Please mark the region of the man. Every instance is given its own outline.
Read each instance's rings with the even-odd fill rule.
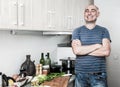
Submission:
[[[107,58],[110,54],[110,49],[111,51],[110,44],[110,36],[108,30],[104,27],[97,25],[96,26],[96,21],[99,15],[99,10],[97,6],[93,5],[89,5],[89,6],[85,8],[84,15],[85,23],[86,21],[85,25],[82,26],[74,30],[72,36],[72,46],[73,52],[76,56],[75,67],[75,72],[76,76],[75,83],[75,87],[107,87],[107,81],[106,64],[106,56]]]

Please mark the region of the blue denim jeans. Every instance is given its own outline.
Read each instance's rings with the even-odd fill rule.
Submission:
[[[107,84],[107,77],[106,73],[79,73],[76,75],[75,82],[75,87],[108,87]]]

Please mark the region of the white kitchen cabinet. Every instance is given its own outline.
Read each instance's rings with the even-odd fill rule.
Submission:
[[[31,6],[32,8],[31,3],[33,1],[29,0],[1,0],[0,15],[0,28],[7,29],[31,29],[31,18],[32,20],[31,16],[32,18],[31,14],[32,16],[31,11],[32,11]]]
[[[45,31],[71,31],[75,28],[79,26],[84,23],[83,18],[83,11],[86,5],[90,4],[91,3],[90,0],[86,1],[87,0],[33,0],[32,6],[33,4],[32,11],[32,19],[33,29],[35,29]]]
[[[0,0],[1,7],[0,8],[0,30],[1,28],[5,29],[9,29],[26,30],[31,30],[48,31],[71,31],[75,28],[83,24],[83,9],[84,9],[86,5],[90,4],[90,1],[92,0],[85,1],[87,0]]]
[[[37,30],[48,31],[56,31],[61,30],[62,27],[63,29],[63,25],[61,23],[63,22],[64,14],[64,10],[63,6],[64,2],[63,1],[65,0],[33,0],[32,6],[33,4],[32,11],[32,23],[33,29]]]
[[[32,29],[32,0],[18,0],[18,29],[24,29],[26,30],[29,29],[27,30]]]

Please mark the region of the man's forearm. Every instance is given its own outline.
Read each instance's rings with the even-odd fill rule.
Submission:
[[[106,56],[106,57],[110,55],[110,50],[104,49],[103,47],[101,48],[96,50],[88,54],[88,55],[97,56]]]
[[[110,43],[110,41],[109,40],[105,38],[105,39],[102,40],[102,44],[101,48],[94,51],[90,53],[89,54],[89,55],[98,56],[106,56],[106,57],[110,55],[111,48]]]
[[[93,44],[95,45],[82,46],[76,46],[74,47],[73,45],[73,50],[76,55],[86,55],[91,53],[100,48],[102,46],[99,44]]]

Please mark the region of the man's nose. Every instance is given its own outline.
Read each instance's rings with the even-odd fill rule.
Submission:
[[[88,11],[88,14],[91,14],[91,11]]]

